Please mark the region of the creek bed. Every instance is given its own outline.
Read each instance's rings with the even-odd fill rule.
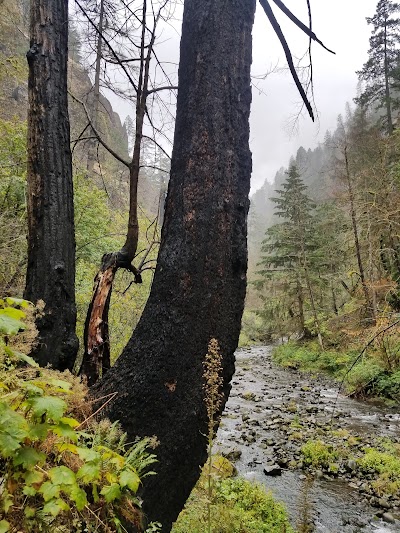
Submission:
[[[375,501],[376,507],[360,492],[352,479],[338,479],[319,472],[311,480],[301,468],[291,469],[285,467],[285,460],[292,458],[296,445],[288,436],[288,428],[294,421],[314,432],[312,438],[317,438],[328,425],[334,429],[348,430],[366,444],[378,436],[400,438],[400,418],[396,409],[386,407],[378,402],[357,401],[339,393],[334,383],[322,378],[317,378],[292,370],[283,369],[274,364],[271,359],[272,346],[259,346],[238,350],[236,355],[237,369],[233,379],[231,394],[226,406],[217,437],[216,450],[237,457],[235,464],[238,474],[248,479],[262,482],[277,498],[285,503],[294,526],[299,523],[300,515],[308,514],[317,533],[400,533],[400,511],[396,506],[382,507]],[[277,462],[281,463],[280,475],[267,475],[263,472]]]

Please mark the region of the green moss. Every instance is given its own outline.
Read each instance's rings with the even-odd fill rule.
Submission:
[[[238,478],[218,480],[215,486],[214,496],[211,508],[211,530],[216,533],[293,533],[284,505],[275,501],[270,492],[266,492],[263,486]],[[173,533],[204,533],[207,529],[207,502],[202,487],[202,481],[200,480],[172,529]]]

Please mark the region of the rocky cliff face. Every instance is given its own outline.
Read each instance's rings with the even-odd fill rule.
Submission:
[[[25,121],[27,114],[28,96],[27,83],[28,71],[26,59],[26,53],[29,47],[29,0],[2,0],[2,16],[0,22],[0,120],[15,121]],[[112,157],[103,147],[99,146],[96,150],[96,162],[94,166],[94,182],[100,188],[106,187],[110,198],[121,208],[128,198],[128,169]],[[104,95],[100,95],[98,128],[106,143],[125,159],[129,160],[128,135],[119,115],[113,108],[112,104]],[[89,138],[91,135],[90,128],[85,129],[87,125],[86,115],[82,106],[70,97],[69,104],[71,135],[75,172],[86,172]],[[75,97],[84,102],[90,112],[93,108],[93,85],[88,72],[82,64],[72,42],[70,48],[68,83],[70,91]],[[157,213],[160,194],[160,180],[143,171],[139,186],[139,202],[145,213],[152,217]],[[73,39],[75,40],[80,37],[74,32]]]

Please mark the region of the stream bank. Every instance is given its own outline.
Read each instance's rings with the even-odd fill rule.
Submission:
[[[400,532],[400,495],[380,496],[371,489],[373,475],[360,473],[355,460],[350,458],[344,462],[336,459],[340,450],[351,449],[355,457],[363,453],[364,448],[384,441],[387,436],[395,443],[400,441],[400,418],[396,410],[376,403],[356,401],[338,393],[336,385],[322,378],[315,378],[294,370],[281,369],[271,359],[272,346],[240,349],[237,353],[237,368],[232,384],[231,394],[226,406],[217,437],[217,449],[233,460],[239,474],[245,478],[262,482],[277,498],[285,503],[294,525],[308,518],[316,533],[391,533]],[[320,467],[311,467],[307,465],[301,449],[308,440],[326,442],[332,457],[330,463]]]

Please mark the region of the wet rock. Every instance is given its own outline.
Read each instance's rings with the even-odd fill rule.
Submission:
[[[265,466],[263,470],[265,475],[270,476],[279,476],[282,474],[282,470],[280,466],[277,464],[271,464],[273,465],[269,465]]]
[[[253,392],[245,392],[241,394],[242,398],[248,401],[255,401],[256,399],[256,394]]]
[[[391,507],[391,506],[387,500],[383,498],[379,498],[377,501],[377,504],[382,508],[386,509],[390,509]]]
[[[242,452],[242,451],[238,449],[234,449],[224,454],[225,457],[230,461],[236,461],[241,458]]]
[[[345,466],[348,471],[351,472],[355,471],[357,469],[357,465],[356,461],[352,460],[348,460]]]
[[[387,512],[386,512],[382,514],[382,518],[385,522],[390,523],[395,523],[395,519],[393,515],[391,513]]]

